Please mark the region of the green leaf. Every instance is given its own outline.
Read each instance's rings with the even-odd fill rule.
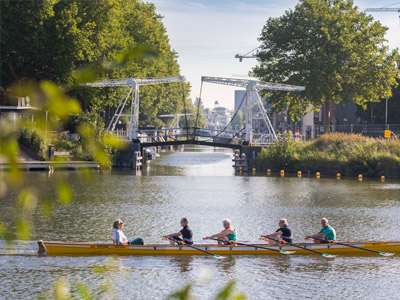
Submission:
[[[70,204],[73,198],[73,195],[70,186],[65,182],[59,182],[57,185],[57,190],[58,198],[61,204],[65,205]]]
[[[33,190],[28,188],[29,189],[26,189],[22,190],[18,196],[18,203],[21,209],[24,211],[30,212],[36,208],[37,204],[37,198],[36,194]]]
[[[55,300],[67,300],[72,299],[70,291],[70,285],[69,281],[65,278],[61,278],[57,280],[54,285],[54,295],[53,295]]]
[[[48,105],[46,107],[49,111],[50,114],[58,116],[61,118],[66,118],[71,114],[75,114],[80,112],[81,110],[79,102],[77,100],[66,97],[58,87],[57,85],[51,82],[47,81],[40,82],[40,86],[48,101]]]
[[[215,298],[215,300],[228,300],[230,297],[234,292],[235,281],[233,280],[229,280],[231,281],[228,281],[224,288],[219,292]]]
[[[189,283],[182,288],[175,292],[174,292],[167,297],[167,299],[172,299],[185,300],[189,300],[193,299],[190,292],[193,286],[193,283]]]
[[[30,222],[27,218],[19,217],[21,218],[17,218],[16,227],[16,238],[20,240],[29,240],[31,231],[31,226]]]

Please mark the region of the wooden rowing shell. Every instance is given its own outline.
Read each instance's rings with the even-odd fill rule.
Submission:
[[[98,243],[82,243],[62,242],[46,241],[38,240],[39,249],[38,253],[50,255],[147,255],[151,255],[155,256],[164,255],[204,255],[206,254],[195,249],[180,245],[174,246],[163,244],[131,245],[118,245]],[[280,252],[267,250],[250,246],[233,245],[219,246],[215,244],[194,244],[195,247],[220,255],[281,255]],[[343,245],[331,244],[296,243],[296,245],[328,254],[367,254],[371,252]],[[400,253],[400,241],[380,241],[378,242],[370,241],[368,242],[345,242],[348,244],[372,250],[383,252]],[[257,244],[261,246],[280,250],[295,251],[294,255],[308,255],[313,253],[309,251],[288,245],[282,246],[267,246],[267,244]]]

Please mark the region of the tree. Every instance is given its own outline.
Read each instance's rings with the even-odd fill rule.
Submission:
[[[136,77],[164,77],[180,75],[180,68],[177,59],[178,55],[171,47],[160,15],[156,13],[154,5],[136,0],[103,0],[99,1],[87,0],[0,0],[1,12],[0,18],[1,36],[0,86],[6,90],[14,84],[33,81],[50,80],[58,84],[81,102],[84,112],[96,114],[107,123],[114,112],[123,93],[120,88],[78,88],[74,85],[76,72],[91,65],[97,79]],[[189,101],[190,83],[179,84],[175,83],[167,85],[148,86],[141,88],[140,115],[141,125],[160,126],[164,124],[157,115],[181,112],[184,108],[183,99],[187,100],[188,106],[193,104]],[[138,47],[150,49],[154,55],[150,57],[135,56],[117,68],[104,67],[107,63]]]
[[[270,97],[271,108],[276,112],[283,111],[286,104],[289,115],[293,116],[306,113],[307,107],[312,106],[314,110],[319,110],[323,104],[325,108],[324,124],[329,131],[330,119],[330,108],[333,103],[352,101],[365,108],[367,102],[378,102],[386,96],[391,97],[391,86],[397,86],[396,79],[399,75],[395,62],[399,55],[397,49],[389,51],[385,38],[386,28],[381,23],[374,21],[372,17],[362,12],[349,0],[300,0],[299,4],[292,10],[286,11],[283,16],[269,19],[263,29],[260,38],[261,46],[257,56],[260,65],[252,69],[253,73],[264,81],[272,81],[305,86],[305,91],[300,93],[274,92]]]
[[[235,130],[236,126],[240,128],[240,130],[243,126],[244,120],[244,116],[242,112],[242,111],[239,110],[236,115],[233,119],[231,123],[233,129]]]
[[[385,124],[386,106],[386,99],[382,99],[382,101],[378,103],[369,103],[366,110],[362,110],[362,107],[357,107],[357,115],[363,119],[369,120],[372,114],[374,120],[370,120],[377,124]],[[387,120],[388,124],[400,124],[400,87],[398,84],[397,88],[393,88],[392,93],[392,97],[388,99],[388,103]],[[400,78],[396,81],[400,84]]]

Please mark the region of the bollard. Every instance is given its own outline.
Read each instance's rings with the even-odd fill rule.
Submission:
[[[336,177],[338,178],[336,179],[341,179],[341,174],[339,173],[337,173]]]
[[[285,172],[283,171],[285,170],[281,170],[280,173],[280,174],[283,178]]]
[[[363,180],[363,177],[360,173],[358,176],[358,180],[361,181]]]
[[[385,180],[385,176],[381,176],[381,182],[384,182]]]
[[[302,177],[302,172],[300,171],[298,171],[297,174],[298,177]]]

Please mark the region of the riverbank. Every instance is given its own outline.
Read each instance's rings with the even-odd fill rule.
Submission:
[[[339,173],[343,176],[356,176],[361,174],[365,177],[375,178],[382,176],[399,179],[400,177],[400,141],[396,139],[385,140],[372,138],[351,134],[326,134],[313,141],[306,142],[290,140],[283,142],[274,144],[264,150],[256,157],[255,161],[256,169],[265,173],[269,168],[273,171],[278,171],[283,170],[288,173],[295,173],[299,171],[315,173],[318,172],[328,175],[335,175]]]

